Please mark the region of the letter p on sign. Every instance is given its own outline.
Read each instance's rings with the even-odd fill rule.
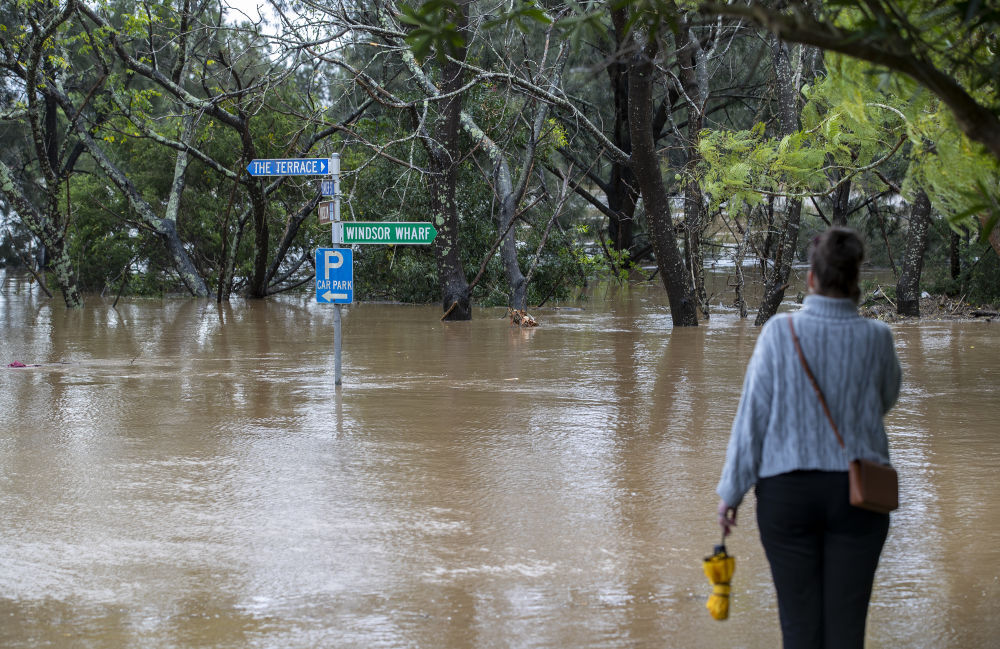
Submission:
[[[339,268],[343,265],[344,261],[342,253],[338,250],[324,250],[324,267],[323,276],[329,278],[331,270]]]

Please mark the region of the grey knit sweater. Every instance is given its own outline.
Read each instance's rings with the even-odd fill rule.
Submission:
[[[859,317],[854,301],[810,294],[805,300],[803,309],[792,314],[783,313],[771,318],[763,327],[747,368],[741,398],[733,424],[726,459],[717,493],[730,506],[738,506],[746,493],[759,479],[798,470],[846,471],[849,460],[858,457],[889,463],[888,444],[882,418],[897,400],[901,382],[901,371],[890,330],[884,323]],[[844,439],[846,451],[841,448],[795,350],[786,319],[792,318],[802,350]]]

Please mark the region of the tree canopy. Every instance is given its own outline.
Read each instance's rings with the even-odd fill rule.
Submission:
[[[245,167],[252,159],[342,156],[343,216],[351,220],[433,221],[440,234],[432,247],[365,247],[358,251],[360,298],[441,302],[445,318],[471,318],[473,304],[521,308],[567,297],[597,275],[617,281],[655,276],[665,287],[675,325],[695,325],[719,305],[705,284],[707,258],[735,261],[736,306],[746,314],[745,281],[765,285],[758,323],[777,310],[809,231],[828,222],[849,222],[884,241],[890,267],[901,257],[909,293],[923,281],[913,256],[950,255],[951,282],[968,287],[974,273],[991,272],[973,232],[1000,247],[1000,101],[997,96],[999,11],[980,2],[713,3],[685,1],[498,3],[463,0],[339,4],[271,0],[254,16],[200,0],[18,0],[0,7],[0,139],[1,254],[5,263],[27,266],[45,288],[52,281],[71,307],[93,292],[117,295],[179,292],[222,300],[234,295],[261,298],[311,285],[313,252],[330,238],[313,216],[321,196],[313,180],[251,177]],[[928,242],[923,223],[946,225]],[[760,272],[743,275],[748,261]]]

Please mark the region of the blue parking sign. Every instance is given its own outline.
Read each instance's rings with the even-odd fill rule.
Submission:
[[[353,302],[353,251],[349,248],[321,248],[316,250],[316,299],[317,303],[349,304]]]

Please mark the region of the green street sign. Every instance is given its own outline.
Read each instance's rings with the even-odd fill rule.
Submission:
[[[346,245],[357,244],[425,245],[431,243],[437,235],[437,231],[431,222],[363,222],[343,221],[342,226],[342,243]]]

